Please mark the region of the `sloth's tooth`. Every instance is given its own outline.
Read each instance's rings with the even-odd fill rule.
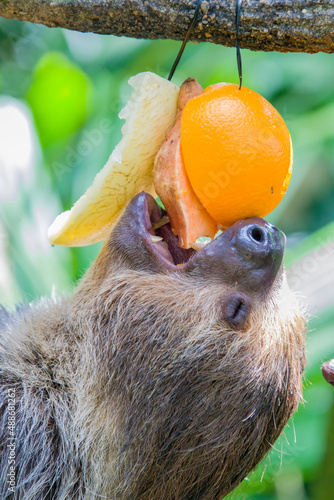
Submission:
[[[152,224],[153,231],[154,230],[155,230],[170,222],[170,220],[168,216],[164,216],[157,222]]]
[[[198,251],[205,247],[209,242],[195,242],[197,243],[192,243],[191,242],[190,247],[193,249],[197,251]]]
[[[150,233],[150,237],[153,243],[159,242],[163,240],[163,238],[158,236],[152,235]]]

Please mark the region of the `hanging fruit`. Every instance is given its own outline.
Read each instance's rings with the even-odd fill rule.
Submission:
[[[196,240],[203,236],[213,238],[218,230],[228,227],[238,220],[255,216],[264,217],[274,209],[284,196],[290,180],[292,168],[292,148],[290,134],[282,118],[272,105],[253,90],[227,83],[213,85],[204,90],[194,79],[187,79],[179,90],[176,85],[148,71],[132,78],[129,82],[135,90],[119,116],[127,121],[122,129],[123,137],[112,153],[106,165],[97,175],[92,185],[70,210],[60,215],[49,229],[50,243],[68,246],[81,246],[100,241],[106,238],[117,219],[133,196],[142,190],[159,195],[166,209],[174,233],[178,235],[180,246],[184,248],[196,247]]]

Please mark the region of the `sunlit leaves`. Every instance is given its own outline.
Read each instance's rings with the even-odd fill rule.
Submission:
[[[89,78],[81,69],[59,52],[51,52],[42,57],[35,69],[33,80],[27,95],[27,99],[32,109],[42,144],[47,146],[73,133],[82,126],[91,110],[92,98],[92,86]]]

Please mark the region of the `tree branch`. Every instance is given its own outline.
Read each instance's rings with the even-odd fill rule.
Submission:
[[[193,15],[196,0],[0,0],[0,16],[39,23],[52,27],[61,27],[73,30],[139,38],[158,38],[182,40]],[[240,46],[254,50],[293,52],[334,52],[334,0],[243,0],[240,27]],[[229,46],[235,46],[235,0],[203,0],[198,24],[194,29],[191,37],[191,41],[208,41]]]

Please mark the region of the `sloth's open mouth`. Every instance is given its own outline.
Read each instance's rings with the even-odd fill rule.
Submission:
[[[174,265],[179,266],[187,262],[196,254],[196,250],[191,248],[189,249],[184,249],[179,246],[178,236],[174,234],[166,212],[161,209],[157,206],[161,217],[156,221],[157,215],[156,209],[149,215],[149,207],[147,207],[146,225],[148,240],[154,252],[159,254],[162,259]]]
[[[285,242],[285,237],[279,230],[263,219],[254,217],[237,222],[202,248],[183,249],[179,246],[178,237],[174,234],[166,213],[158,205],[152,196],[141,192],[130,203],[127,210],[127,220],[133,233],[152,255],[159,260],[164,269],[178,269],[200,275],[224,275],[225,279],[229,278],[235,284],[247,280],[251,282],[250,287],[258,288],[261,284],[272,284],[282,264]]]
[[[180,267],[192,260],[195,255],[199,253],[195,248],[186,249],[180,248],[178,237],[174,233],[166,213],[157,203],[154,198],[146,194],[142,193],[133,199],[131,203],[134,212],[132,221],[137,220],[136,232],[142,238],[152,254],[156,256],[162,262],[164,266],[175,268],[176,266]]]
[[[196,250],[191,248],[189,249],[184,249],[180,247],[178,237],[173,233],[170,222],[166,222],[169,218],[164,214],[158,223],[152,225],[152,229],[149,231],[152,236],[151,240],[153,244],[162,257],[163,257],[175,265],[180,265],[188,262],[191,257],[196,254]]]

